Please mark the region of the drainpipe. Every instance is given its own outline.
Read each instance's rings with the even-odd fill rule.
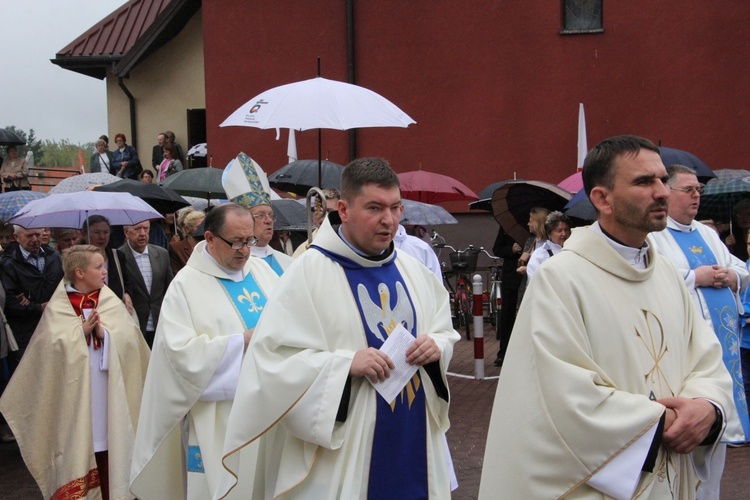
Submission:
[[[129,90],[125,85],[122,77],[118,77],[118,85],[123,91],[128,98],[129,102],[130,119],[131,127],[130,133],[131,141],[131,145],[135,148],[137,148],[136,123],[136,117],[135,98]]]
[[[352,84],[356,84],[355,71],[355,57],[354,34],[354,11],[353,0],[346,0],[347,29],[347,41],[348,75],[348,83]],[[357,158],[357,142],[356,129],[349,129],[349,160],[351,161]]]

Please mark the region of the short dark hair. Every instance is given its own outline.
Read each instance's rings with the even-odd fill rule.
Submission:
[[[81,230],[84,236],[88,231],[89,226],[94,224],[103,222],[107,224],[107,225],[111,227],[109,220],[105,217],[101,215],[90,215],[88,219],[83,222]]]
[[[667,183],[671,186],[674,179],[680,173],[697,176],[696,171],[690,167],[682,165],[676,164],[672,164],[667,167],[667,171],[669,179]]]
[[[383,188],[400,187],[400,182],[398,177],[386,160],[379,158],[361,158],[354,160],[344,168],[341,178],[341,198],[349,202],[359,195],[364,185],[369,184],[375,184]]]
[[[228,202],[215,207],[209,211],[204,220],[204,231],[209,231],[213,234],[217,234],[220,233],[224,226],[227,213],[231,212],[252,217],[252,213],[249,208],[238,203]]]
[[[614,164],[618,157],[626,155],[637,155],[642,148],[660,154],[657,146],[647,139],[632,135],[623,135],[606,139],[597,144],[587,155],[583,165],[582,176],[585,193],[589,196],[593,187],[603,186],[611,190],[614,186]]]

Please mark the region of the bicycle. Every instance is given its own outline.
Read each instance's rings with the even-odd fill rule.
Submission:
[[[477,259],[480,251],[471,245],[463,250],[458,250],[451,246],[444,243],[432,245],[439,249],[446,248],[450,249],[449,260],[451,264],[450,270],[443,272],[445,286],[448,290],[451,298],[451,306],[454,328],[465,326],[467,340],[471,340],[471,325],[473,321],[471,280],[469,276],[476,270]],[[451,283],[451,278],[455,278],[455,288]]]
[[[487,298],[487,304],[488,316],[490,324],[497,328],[499,324],[500,311],[502,306],[501,279],[501,268],[498,264],[499,257],[492,255],[480,246],[480,251],[493,261],[492,265],[488,266],[487,279],[488,286],[485,290]]]

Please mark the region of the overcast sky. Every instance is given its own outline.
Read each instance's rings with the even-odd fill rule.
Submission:
[[[27,132],[32,128],[39,139],[59,140],[67,139],[74,143],[92,142],[107,131],[105,81],[60,68],[50,62],[59,51],[102,19],[124,4],[126,0],[0,0],[3,22],[0,32],[0,59],[2,66],[0,81],[0,127],[12,125]]]

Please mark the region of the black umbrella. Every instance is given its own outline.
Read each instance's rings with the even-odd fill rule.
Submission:
[[[155,184],[138,181],[130,179],[124,179],[113,183],[94,187],[93,191],[112,192],[127,192],[142,199],[161,214],[172,213],[180,209],[190,205],[190,203],[172,189],[163,187]]]
[[[209,199],[225,199],[226,195],[222,183],[222,178],[223,170],[210,167],[187,169],[176,173],[168,177],[163,181],[159,183],[160,186],[170,188],[181,195]]]
[[[0,145],[6,146],[11,145],[22,145],[26,144],[26,141],[15,133],[5,129],[0,129]]]
[[[565,206],[565,213],[568,217],[572,217],[586,221],[593,221],[597,219],[597,214],[595,209],[588,196],[584,190],[579,190],[574,196]]]
[[[279,200],[272,200],[271,203],[276,220],[274,226],[274,230],[295,230],[302,231],[307,229],[307,212],[306,207],[295,200],[287,199],[281,199]]]
[[[322,178],[320,185],[318,185],[318,160],[305,159],[307,160],[298,160],[288,164],[272,174],[268,178],[270,186],[274,187],[280,190],[305,195],[311,187],[330,188],[340,189],[341,181],[341,174],[344,168],[343,166],[326,160],[321,162]]]
[[[668,147],[659,147],[660,154],[662,161],[665,166],[676,164],[686,166],[695,170],[699,181],[703,183],[707,183],[711,179],[716,177],[712,170],[699,158],[692,153]]]
[[[492,214],[508,235],[521,245],[531,236],[527,228],[531,209],[535,207],[547,208],[551,211],[562,210],[566,203],[572,198],[572,194],[556,185],[540,181],[510,181],[501,187],[495,190],[492,199]]]
[[[477,193],[479,200],[469,203],[469,208],[472,210],[482,210],[492,212],[492,205],[491,203],[493,194],[496,190],[510,182],[519,181],[524,181],[524,179],[514,179],[512,180],[508,180],[496,182],[490,184]]]

